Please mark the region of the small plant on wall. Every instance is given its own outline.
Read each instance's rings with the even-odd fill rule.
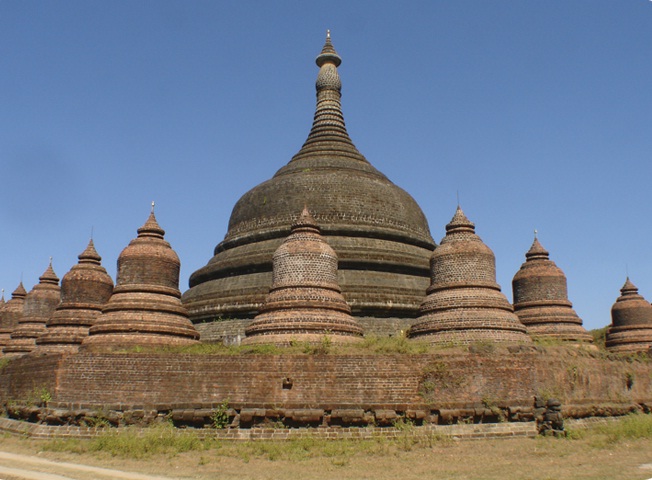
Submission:
[[[211,423],[212,427],[218,429],[222,429],[226,428],[229,424],[229,407],[228,400],[225,400],[215,408],[212,412],[210,416]]]

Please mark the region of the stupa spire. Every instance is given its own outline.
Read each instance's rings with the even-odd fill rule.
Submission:
[[[293,159],[301,158],[306,155],[318,154],[324,150],[324,142],[337,142],[332,146],[335,150],[346,151],[347,156],[366,162],[365,158],[360,154],[349,137],[341,108],[341,82],[337,68],[342,62],[332,43],[329,30],[328,29],[325,43],[320,53],[314,60],[320,69],[316,82],[317,104],[312,127],[309,135],[301,150]]]
[[[538,239],[538,233],[536,229],[534,231],[534,239],[532,245],[528,251],[525,255],[527,260],[532,260],[536,259],[549,260],[549,253],[541,244]]]

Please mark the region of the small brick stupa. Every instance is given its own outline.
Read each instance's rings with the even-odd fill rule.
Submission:
[[[60,302],[60,293],[59,280],[52,267],[52,261],[43,274],[39,279],[39,283],[26,295],[23,308],[23,316],[15,330],[11,334],[10,339],[3,351],[8,355],[17,356],[29,353],[36,349],[36,339],[46,331],[46,324]]]
[[[138,231],[138,235],[121,253],[118,259],[117,281],[111,297],[95,323],[89,330],[89,335],[82,343],[82,348],[103,349],[109,350],[132,346],[188,345],[197,343],[199,335],[189,320],[187,312],[180,302],[179,280],[180,262],[177,255],[164,238],[165,231],[157,224],[152,204],[152,211],[147,221]]]
[[[526,254],[526,260],[514,277],[512,282],[514,305],[515,312],[521,321],[527,328],[530,335],[535,338],[550,338],[578,344],[589,344],[593,342],[593,338],[584,328],[580,318],[572,308],[572,303],[568,300],[566,275],[554,262],[549,259],[549,254],[540,243],[535,232],[535,236],[532,246]]]
[[[638,289],[628,278],[621,290],[621,295],[613,305],[611,310],[612,322],[606,333],[606,346],[609,351],[619,353],[630,353],[648,351],[652,346],[652,306],[638,293]]]
[[[10,340],[10,335],[17,327],[23,316],[23,310],[25,298],[27,293],[21,281],[12,294],[12,298],[3,306],[2,319],[0,323],[0,350],[4,349]]]
[[[4,289],[1,290],[0,305],[0,350],[5,346],[11,332],[11,331],[6,328],[4,324],[4,315],[6,304],[4,296]]]
[[[39,337],[36,341],[39,353],[70,352],[75,352],[100,314],[102,308],[110,298],[113,290],[113,281],[101,264],[101,258],[95,248],[91,239],[88,246],[78,257],[79,261],[63,278],[61,284],[61,303],[47,323],[46,333]]]
[[[527,335],[525,326],[519,322],[510,303],[502,293],[496,279],[494,254],[475,233],[475,228],[458,205],[455,215],[446,227],[446,235],[431,256],[431,285],[427,291],[427,296],[421,307],[421,315],[410,331],[410,337],[425,340],[433,344],[467,344],[480,341],[514,343],[530,343],[532,339]]]
[[[306,207],[292,227],[290,234],[273,254],[273,283],[269,293],[259,313],[247,328],[243,344],[288,344],[292,341],[320,343],[326,334],[334,343],[346,343],[360,340],[363,330],[350,314],[351,310],[341,293],[337,280],[337,271],[338,259],[335,252],[322,237],[319,228]]]

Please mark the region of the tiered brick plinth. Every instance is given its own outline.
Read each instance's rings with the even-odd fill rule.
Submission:
[[[321,236],[319,228],[306,208],[292,227],[291,233],[281,246],[275,251],[273,258],[273,284],[260,313],[246,330],[247,337],[242,343],[288,344],[293,341],[316,343],[321,342],[326,334],[332,341],[341,343],[361,340],[362,329],[350,314],[351,311],[342,294],[337,282],[337,256],[335,252]]]
[[[649,351],[652,346],[652,306],[638,293],[638,289],[628,278],[621,290],[621,295],[614,304],[611,311],[612,323],[606,334],[606,345],[608,350],[619,353],[629,353]]]
[[[84,338],[88,336],[89,327],[93,325],[100,313],[102,308],[110,298],[113,290],[113,282],[101,263],[101,258],[97,252],[91,239],[86,249],[78,257],[79,261],[63,278],[61,284],[61,303],[47,323],[46,332],[36,340],[39,353],[64,352],[72,352],[77,351]]]
[[[392,317],[415,319],[428,284],[428,260],[434,246],[425,216],[413,198],[373,167],[357,149],[348,135],[341,108],[341,83],[338,71],[341,59],[328,39],[316,61],[320,70],[316,81],[317,101],[312,129],[300,151],[270,179],[250,190],[235,204],[224,240],[215,248],[214,255],[207,265],[192,274],[189,289],[182,297],[194,323],[228,319],[252,319],[258,312],[272,282],[272,255],[287,236],[295,214],[307,204],[329,244],[337,253],[339,260],[338,281],[355,317],[377,318],[380,324]]]
[[[551,338],[568,342],[582,344],[593,344],[593,337],[582,327],[582,321],[572,308],[572,303],[568,300],[566,275],[554,262],[549,259],[549,252],[544,249],[536,237],[530,249],[526,254],[526,260],[514,277],[512,282],[514,303],[514,309],[521,322],[526,326],[530,335],[535,338]]]
[[[446,227],[446,235],[431,257],[431,285],[427,292],[427,296],[421,307],[421,315],[410,331],[411,337],[437,344],[466,344],[479,341],[488,341],[518,343],[530,343],[531,339],[526,333],[526,329],[518,320],[510,303],[502,293],[496,281],[494,254],[475,233],[474,223],[470,222],[459,206],[451,222]]]
[[[164,238],[164,230],[158,225],[153,210],[147,221],[138,231],[138,235],[121,253],[118,260],[117,282],[111,297],[103,309],[95,324],[89,328],[89,336],[84,339],[81,348],[111,349],[134,345],[146,346],[151,345],[188,345],[197,343],[199,335],[189,320],[186,309],[181,305],[180,294],[178,287],[180,264],[179,258]]]
[[[9,343],[11,333],[16,329],[23,315],[24,300],[27,293],[21,281],[12,294],[12,298],[3,306],[2,320],[0,324],[0,351]]]
[[[23,308],[23,315],[14,331],[10,334],[10,339],[4,349],[5,354],[15,356],[29,353],[36,349],[36,339],[46,332],[46,324],[60,302],[61,298],[60,294],[59,279],[54,272],[51,263],[39,279],[39,283],[25,296]]]

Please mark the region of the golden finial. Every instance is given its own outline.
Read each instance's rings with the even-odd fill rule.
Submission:
[[[537,229],[534,229],[534,236],[536,240],[537,238],[538,233]]]
[[[327,29],[327,33],[326,38],[329,39],[330,39],[330,31],[331,30]]]
[[[155,202],[153,200],[151,203],[151,213],[154,213],[155,206]]]

